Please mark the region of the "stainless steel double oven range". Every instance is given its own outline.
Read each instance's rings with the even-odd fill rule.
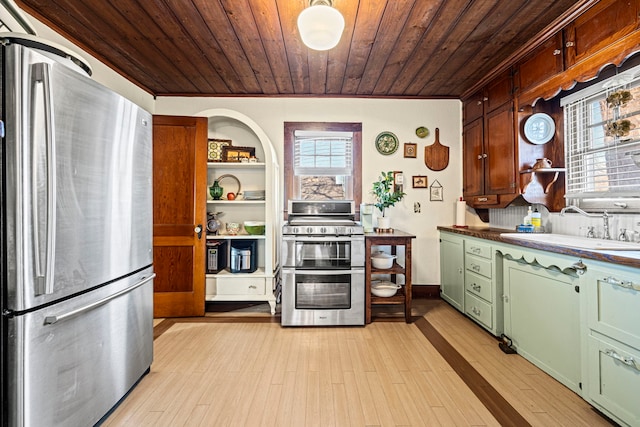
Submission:
[[[365,248],[363,227],[355,221],[355,202],[345,200],[323,201],[304,201],[290,200],[289,205],[289,214],[288,221],[283,228],[282,263],[282,312],[281,321],[283,326],[364,325],[365,316],[364,297]]]

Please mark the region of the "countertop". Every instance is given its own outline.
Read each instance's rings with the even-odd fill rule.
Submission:
[[[505,229],[489,227],[482,227],[472,226],[465,228],[461,228],[450,226],[437,226],[438,230],[499,242],[504,244],[508,244],[542,250],[555,253],[606,262],[633,267],[640,268],[640,251],[614,251],[610,250],[604,251],[594,251],[582,249],[572,248],[538,242],[501,238],[500,233],[514,233],[514,229]]]

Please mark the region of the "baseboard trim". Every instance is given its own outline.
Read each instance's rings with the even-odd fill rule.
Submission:
[[[425,298],[429,299],[431,298],[436,299],[440,298],[440,285],[412,285],[412,298]]]

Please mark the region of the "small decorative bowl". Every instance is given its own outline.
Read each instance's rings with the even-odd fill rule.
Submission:
[[[247,233],[251,235],[264,235],[265,233],[265,222],[263,221],[245,221],[244,224],[244,228]]]
[[[226,229],[228,234],[231,235],[237,235],[240,230],[240,224],[235,222],[229,222],[227,223],[226,224]]]

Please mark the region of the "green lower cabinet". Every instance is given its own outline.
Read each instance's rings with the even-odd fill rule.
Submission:
[[[640,426],[640,269],[595,262],[585,261],[588,269],[582,281],[585,282],[588,344],[586,361],[588,376],[588,380],[585,385],[587,399],[595,406],[621,424],[632,426]]]
[[[465,314],[496,336],[500,336],[503,331],[502,296],[502,260],[496,253],[494,246],[489,242],[481,239],[467,238],[465,244],[464,262],[465,266]]]
[[[518,353],[539,367],[573,391],[581,395],[580,384],[582,380],[581,362],[582,358],[580,299],[578,277],[562,273],[556,266],[550,265],[546,268],[536,263],[504,259],[504,332],[511,340]]]
[[[464,312],[464,238],[457,234],[440,232],[440,268],[441,274],[440,287],[441,297],[459,311]]]

